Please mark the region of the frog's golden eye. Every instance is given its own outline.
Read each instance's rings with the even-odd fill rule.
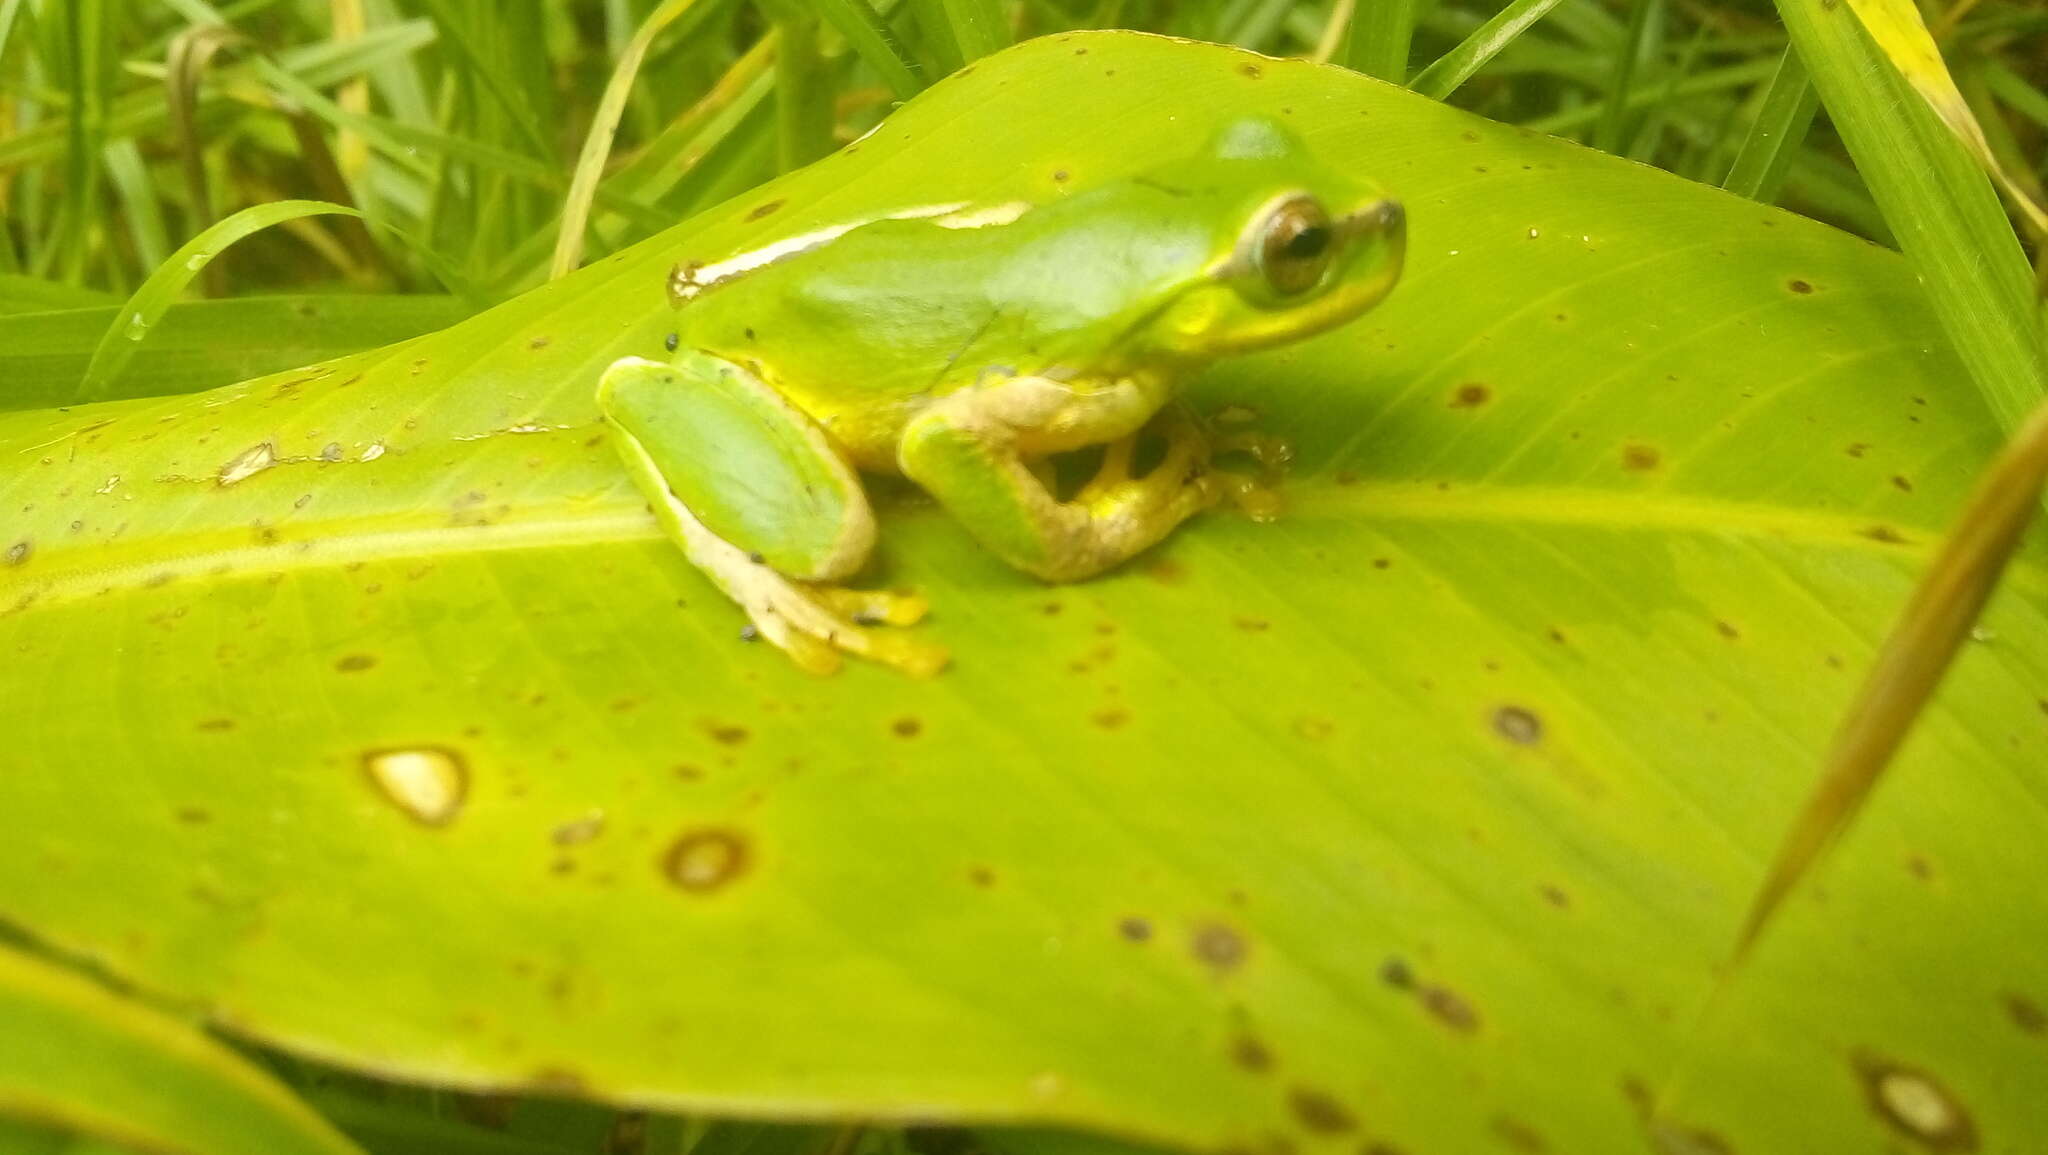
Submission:
[[[1292,296],[1313,288],[1322,280],[1336,249],[1336,237],[1330,220],[1318,202],[1308,196],[1298,196],[1285,201],[1273,208],[1260,227],[1257,251],[1259,269],[1271,289],[1280,296]]]

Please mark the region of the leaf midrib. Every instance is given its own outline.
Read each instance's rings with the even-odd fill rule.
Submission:
[[[124,589],[142,588],[200,577],[225,578],[375,561],[422,560],[454,555],[655,540],[659,527],[636,501],[563,497],[516,506],[487,523],[458,525],[417,512],[304,521],[275,542],[253,543],[246,529],[229,527],[73,547],[29,562],[30,569],[0,584],[0,615]],[[1364,525],[1392,521],[1548,526],[1744,537],[1857,550],[1923,563],[1940,535],[1923,527],[1902,527],[1877,517],[1676,495],[1575,487],[1465,485],[1454,482],[1368,481],[1296,485],[1286,490],[1290,520]],[[2023,559],[2012,566],[2011,580],[2033,591],[2048,591],[2048,569]],[[930,512],[929,507],[906,505],[886,512],[894,519]]]

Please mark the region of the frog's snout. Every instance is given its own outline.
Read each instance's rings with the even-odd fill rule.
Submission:
[[[1405,209],[1399,201],[1383,200],[1376,203],[1375,210],[1381,232],[1393,239],[1405,239]]]
[[[1382,198],[1369,203],[1346,216],[1343,223],[1343,231],[1349,236],[1379,239],[1398,249],[1405,242],[1405,209],[1399,201]]]

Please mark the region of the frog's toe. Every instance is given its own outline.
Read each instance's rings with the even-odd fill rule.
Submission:
[[[1224,501],[1255,522],[1268,523],[1278,520],[1284,510],[1284,502],[1280,488],[1270,480],[1233,471],[1218,469],[1212,474]]]
[[[889,627],[914,623],[925,614],[923,598],[880,591],[856,591],[794,582],[764,567],[755,567],[742,602],[761,636],[785,651],[800,669],[825,676],[839,669],[842,654],[852,654],[918,677],[929,677],[944,668],[950,658],[943,648],[889,632]]]
[[[1292,462],[1294,452],[1292,441],[1284,436],[1247,430],[1240,430],[1217,436],[1212,442],[1215,453],[1243,453],[1248,455],[1263,469],[1276,472]]]
[[[928,601],[919,594],[881,590],[859,590],[825,586],[815,589],[838,613],[861,625],[910,626],[922,621],[929,611]]]

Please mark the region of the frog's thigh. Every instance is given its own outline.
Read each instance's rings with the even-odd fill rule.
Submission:
[[[599,390],[600,409],[628,437],[668,491],[711,533],[791,578],[827,582],[850,575],[865,563],[875,540],[875,523],[856,473],[809,417],[744,369],[709,354],[684,353],[673,366],[636,358],[621,360],[606,372]]]
[[[1073,580],[1101,572],[1160,540],[1184,519],[1208,505],[1214,492],[1198,469],[1162,468],[1094,494],[1089,502],[1060,503],[1031,470],[1026,456],[1130,437],[1158,409],[1162,399],[1157,391],[1124,381],[1086,390],[1036,378],[1020,378],[956,391],[925,411],[906,430],[898,456],[903,472],[936,496],[986,547],[1016,567],[1049,580]]]

